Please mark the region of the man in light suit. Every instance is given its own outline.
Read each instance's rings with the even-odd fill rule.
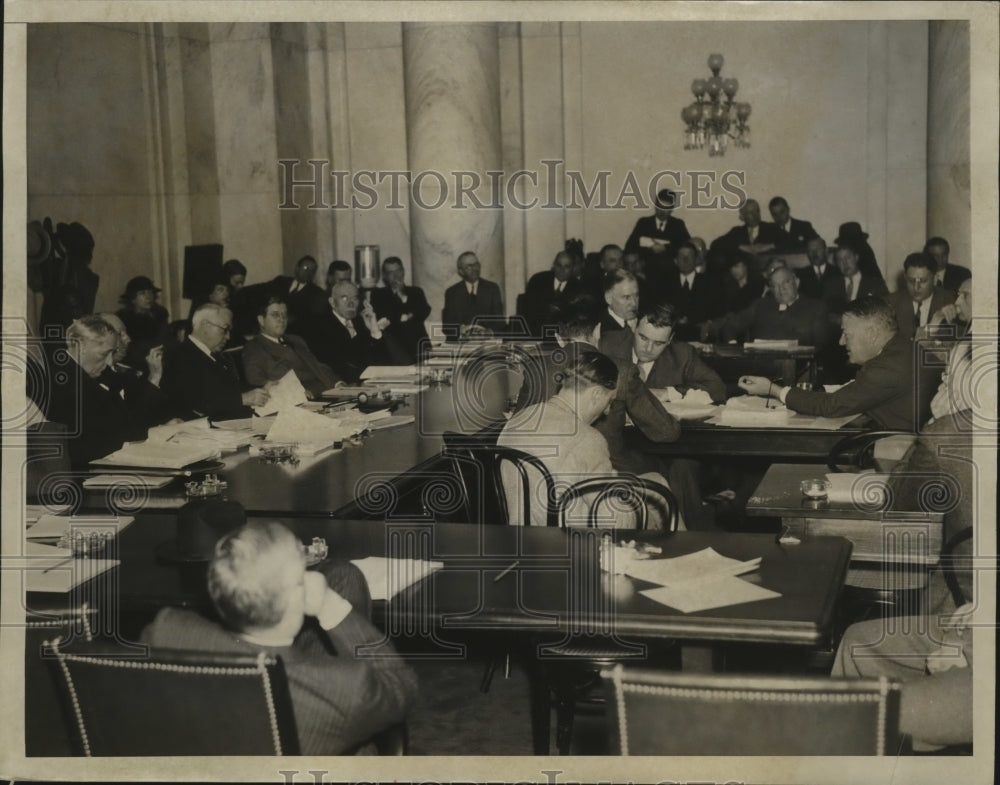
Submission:
[[[900,335],[909,340],[913,338],[917,329],[928,324],[932,315],[947,305],[954,304],[956,294],[951,290],[935,285],[935,276],[937,265],[933,257],[924,253],[909,254],[904,262],[904,276],[906,287],[895,292],[889,296],[889,301],[895,313]]]
[[[288,319],[287,305],[281,297],[272,297],[258,310],[257,321],[260,328],[259,334],[246,344],[243,351],[244,372],[248,383],[254,386],[261,386],[269,382],[279,381],[292,369],[310,397],[314,398],[341,381],[333,370],[318,360],[300,336],[286,334]]]
[[[216,420],[239,419],[252,416],[252,407],[265,405],[269,395],[265,388],[244,389],[233,361],[222,352],[232,330],[232,314],[227,308],[211,303],[206,303],[196,309],[192,317],[192,331],[171,357],[171,361],[164,373],[163,387],[185,418],[206,416]]]
[[[811,222],[790,217],[790,207],[783,196],[774,196],[769,203],[769,210],[775,225],[781,233],[781,240],[778,244],[778,250],[787,253],[801,253],[806,250],[806,246],[809,240],[818,236]]]
[[[883,300],[868,297],[854,302],[844,311],[842,343],[847,349],[850,362],[861,367],[855,379],[833,393],[805,390],[777,384],[764,377],[743,376],[738,385],[752,395],[776,397],[792,411],[815,416],[834,417],[865,414],[881,428],[912,431],[928,418],[924,412],[916,410],[915,401],[930,400],[929,395],[921,388],[929,382],[925,378],[915,381],[913,347],[910,339],[900,334],[892,307]]]
[[[957,292],[961,283],[971,277],[971,271],[967,267],[949,263],[950,245],[944,237],[932,237],[926,242],[923,250],[935,260],[937,268],[935,272],[935,285],[951,291]]]
[[[445,290],[445,302],[442,314],[442,322],[444,327],[449,330],[449,339],[465,336],[478,317],[502,317],[505,313],[500,288],[495,282],[480,278],[481,264],[476,254],[467,250],[458,257],[456,265],[458,273],[462,280]]]

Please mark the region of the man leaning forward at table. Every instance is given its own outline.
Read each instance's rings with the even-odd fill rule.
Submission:
[[[842,321],[843,333],[840,343],[847,348],[849,362],[861,366],[854,380],[831,393],[799,389],[775,384],[765,377],[742,376],[738,385],[752,395],[776,397],[792,411],[813,416],[838,417],[865,413],[882,428],[912,431],[927,417],[915,416],[915,396],[917,384],[914,371],[914,350],[911,340],[899,335],[893,308],[882,300],[870,297],[854,301],[845,310]],[[923,394],[919,400],[928,399]]]
[[[141,636],[150,647],[252,655],[262,652],[281,657],[288,679],[302,755],[337,755],[403,719],[418,693],[415,674],[361,611],[370,605],[370,596],[362,574],[352,564],[331,565],[325,572],[307,571],[303,545],[289,529],[278,523],[250,522],[223,537],[217,544],[208,572],[208,590],[221,624],[187,609],[163,608]]]

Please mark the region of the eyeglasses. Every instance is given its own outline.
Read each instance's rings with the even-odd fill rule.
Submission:
[[[205,322],[221,330],[225,333],[231,333],[233,327],[229,326],[224,326],[208,321]]]

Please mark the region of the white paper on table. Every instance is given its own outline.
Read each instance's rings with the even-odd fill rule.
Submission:
[[[744,349],[771,351],[777,351],[793,349],[799,346],[798,341],[793,339],[759,339],[744,343]]]
[[[173,482],[174,478],[170,476],[154,476],[135,474],[102,474],[86,478],[81,485],[85,488],[96,489],[102,489],[133,485],[149,490],[161,488]]]
[[[656,559],[634,560],[629,563],[625,571],[628,576],[649,582],[667,585],[691,584],[722,575],[731,575],[736,571],[747,571],[755,568],[740,560],[722,556],[710,546],[699,551],[682,556],[666,559]]]
[[[127,443],[120,449],[102,458],[90,462],[94,466],[116,466],[163,469],[179,469],[200,461],[219,457],[220,449],[213,444],[200,441],[179,439],[171,442],[139,442]]]
[[[45,539],[61,537],[67,533],[72,526],[86,533],[108,532],[112,534],[117,534],[133,522],[135,517],[129,516],[67,516],[46,514],[41,516],[28,530],[26,535],[27,539]]]
[[[360,378],[363,380],[374,380],[372,381],[404,379],[418,376],[418,369],[416,365],[410,365],[408,366],[370,366],[364,370]]]
[[[357,431],[351,425],[335,418],[294,407],[279,412],[265,440],[266,443],[292,444],[315,444],[330,445],[351,437]]]
[[[443,567],[443,562],[412,559],[390,558],[370,556],[363,559],[354,560],[350,562],[358,567],[364,575],[373,600],[387,600],[436,571]]]
[[[674,386],[670,386],[663,388],[651,388],[650,391],[660,402],[665,404],[671,402],[679,402],[683,400],[683,396]]]
[[[393,395],[417,394],[427,389],[429,385],[421,384],[397,384],[392,384],[390,388]]]
[[[398,416],[392,416],[370,423],[370,429],[374,431],[415,422],[415,416],[411,415],[402,415]]]
[[[888,499],[888,486],[889,474],[867,471],[858,473],[827,473],[825,477],[827,482],[827,497],[830,502],[845,503],[852,503],[864,508],[872,508],[879,509],[885,506]]]
[[[711,580],[689,585],[665,586],[653,589],[644,590],[639,593],[657,602],[687,613],[763,600],[782,596],[778,592],[753,584],[734,576],[723,576]]]
[[[64,593],[119,564],[118,560],[87,558],[74,558],[69,550],[43,544],[27,542],[25,546],[24,557],[4,557],[3,562],[5,569],[23,569],[25,590],[29,591],[58,593]]]
[[[293,370],[289,370],[282,378],[268,388],[269,397],[267,402],[262,406],[254,407],[255,413],[259,416],[264,416],[295,407],[307,401],[308,397],[304,388]]]
[[[72,506],[69,504],[26,504],[24,508],[24,521],[29,526],[37,521],[44,515],[60,515],[70,510]]]
[[[207,431],[211,428],[208,417],[198,419],[165,424],[148,428],[147,441],[159,443],[179,440],[182,435]]]

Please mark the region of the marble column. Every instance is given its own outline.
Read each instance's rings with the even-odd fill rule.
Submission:
[[[403,52],[408,164],[419,190],[410,197],[411,245],[414,282],[425,289],[432,307],[431,321],[439,321],[445,288],[458,280],[454,265],[459,254],[467,250],[475,251],[482,264],[482,276],[504,286],[503,210],[475,206],[474,194],[484,206],[492,201],[488,171],[502,169],[500,110],[498,24],[444,24],[408,23],[403,25]],[[477,174],[482,184],[465,196],[459,196],[456,172],[475,173],[464,178],[469,187]],[[513,311],[513,303],[504,303],[508,312]]]
[[[970,49],[968,20],[951,21],[930,21],[929,26],[928,133],[927,144],[927,231],[929,236],[943,236],[950,242],[952,262],[971,267],[970,112]]]

